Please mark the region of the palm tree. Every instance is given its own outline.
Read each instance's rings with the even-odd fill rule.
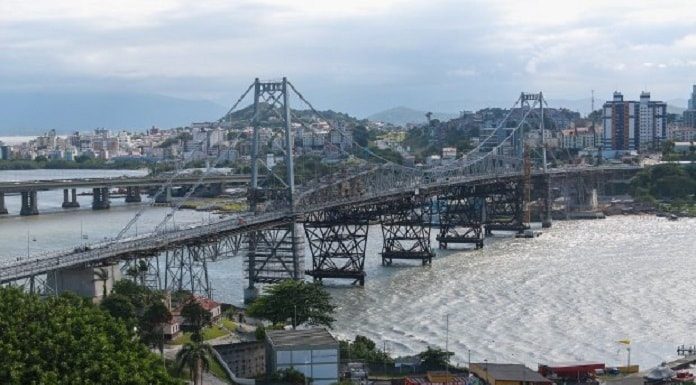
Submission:
[[[207,372],[210,367],[210,361],[213,355],[211,346],[205,343],[198,341],[194,341],[185,344],[179,352],[177,353],[176,358],[179,374],[185,366],[189,369],[194,385],[202,385],[203,371]]]
[[[107,282],[110,276],[109,271],[108,269],[101,267],[103,268],[96,269],[94,270],[95,280],[100,280],[102,283],[103,293],[103,297],[101,298],[106,298],[107,294]]]

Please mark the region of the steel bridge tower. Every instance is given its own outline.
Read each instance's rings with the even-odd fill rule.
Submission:
[[[285,77],[280,81],[261,82],[257,77],[254,83],[254,98],[252,123],[253,133],[251,153],[251,171],[252,177],[249,198],[250,211],[257,213],[262,202],[272,200],[281,202],[292,211],[295,201],[295,193],[293,152],[294,142],[292,132],[291,112],[289,100],[289,83]],[[294,219],[289,224],[269,229],[258,230],[250,232],[248,241],[249,249],[246,267],[248,286],[243,293],[245,302],[253,301],[258,295],[257,283],[273,283],[286,279],[302,279],[302,265],[303,253],[302,236]],[[283,125],[283,146],[285,169],[285,178],[279,178],[269,168],[267,181],[276,178],[284,187],[277,189],[262,188],[259,184],[260,144],[260,132],[263,113],[275,113]]]

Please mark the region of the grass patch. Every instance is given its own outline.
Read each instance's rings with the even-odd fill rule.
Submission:
[[[223,329],[217,325],[212,326],[203,328],[202,332],[202,336],[204,341],[228,335],[228,332]],[[191,332],[183,332],[180,336],[170,342],[173,345],[182,345],[186,343],[191,342]]]
[[[222,324],[222,326],[231,331],[235,331],[237,327],[237,326],[235,322],[231,320],[226,318],[222,318],[221,322]]]

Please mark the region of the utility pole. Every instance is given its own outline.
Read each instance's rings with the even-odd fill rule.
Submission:
[[[445,385],[447,385],[449,381],[449,352],[448,347],[449,327],[449,314],[446,314],[446,345],[445,349],[446,369],[446,374]]]

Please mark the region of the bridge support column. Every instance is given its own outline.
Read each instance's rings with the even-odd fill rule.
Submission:
[[[70,190],[68,189],[64,189],[63,192],[63,200],[62,207],[65,208],[74,208],[79,207],[79,203],[77,201],[76,193],[76,189],[72,189],[72,198],[71,200],[70,194]]]
[[[437,197],[437,211],[439,216],[440,228],[439,232],[436,238],[439,244],[439,249],[447,249],[449,244],[473,244],[476,249],[482,248],[484,244],[484,239],[483,224],[485,220],[485,198],[480,190],[477,186],[453,186],[448,189]]]
[[[0,193],[0,215],[4,214],[8,214],[8,211],[5,204],[5,193],[1,192]]]
[[[108,187],[104,187],[102,188],[93,188],[93,195],[92,210],[102,210],[110,208],[110,193]]]
[[[542,207],[542,228],[550,228],[552,225],[552,219],[553,199],[551,189],[551,183],[550,178],[548,175],[544,178],[543,187],[543,191],[542,198],[543,202]]]
[[[167,204],[171,203],[172,199],[172,188],[168,185],[163,192],[158,196],[156,197],[155,202],[158,203],[163,204]]]
[[[524,182],[519,180],[501,182],[486,186],[488,191],[486,195],[486,224],[485,231],[488,236],[493,230],[524,232],[529,227],[524,222]]]
[[[322,282],[324,278],[351,279],[353,284],[364,286],[365,274],[364,268],[365,254],[369,225],[369,218],[365,209],[359,208],[343,210],[320,211],[310,214],[304,225],[305,234],[312,254],[312,268],[304,273],[313,277],[315,282]]]
[[[21,193],[22,204],[20,212],[20,215],[25,216],[38,215],[37,192],[35,191],[30,191],[26,192]]]
[[[126,204],[127,203],[138,203],[142,201],[141,196],[140,187],[135,186],[137,187],[127,187],[127,191],[125,199]]]
[[[249,234],[249,247],[248,256],[245,262],[246,277],[248,281],[248,286],[245,290],[245,302],[253,301],[254,297],[258,292],[255,284],[270,284],[279,282],[286,279],[302,279],[304,247],[301,234],[294,222],[289,224],[267,229],[254,231]]]
[[[72,292],[84,297],[91,298],[93,302],[99,302],[107,295],[111,292],[114,283],[121,278],[121,273],[118,264],[114,263],[98,267],[78,267],[61,269],[49,273],[46,279],[46,283],[56,294],[60,294],[64,292]]]
[[[430,246],[430,225],[431,219],[430,200],[418,195],[407,197],[400,201],[387,204],[380,208],[381,214],[381,226],[383,237],[382,266],[391,265],[394,259],[415,260],[420,260],[423,266],[431,264],[434,256]]]

